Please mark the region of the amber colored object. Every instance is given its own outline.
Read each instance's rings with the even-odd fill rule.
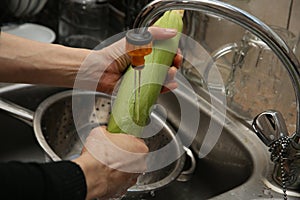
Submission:
[[[136,30],[131,30],[127,32],[126,37],[126,50],[128,54],[131,58],[131,64],[134,69],[143,69],[145,62],[145,61],[144,57],[152,52],[152,36],[150,32],[146,30],[142,32],[140,32]]]
[[[144,57],[152,52],[152,42],[151,42],[148,44],[140,46],[131,44],[127,42],[126,47],[128,54],[131,58],[131,64],[133,68],[140,69],[144,67],[145,60]]]

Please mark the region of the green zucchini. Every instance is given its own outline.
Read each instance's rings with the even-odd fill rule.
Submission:
[[[154,41],[152,53],[145,57],[145,67],[141,71],[141,78],[140,97],[135,108],[134,106],[135,100],[134,76],[135,70],[130,66],[123,77],[115,100],[112,107],[112,110],[107,129],[112,133],[124,133],[139,136],[144,127],[148,122],[152,106],[155,104],[167,75],[169,67],[171,66],[178,47],[183,25],[182,16],[180,12],[174,10],[165,12],[156,22],[153,26],[158,26],[164,28],[173,28],[178,30],[178,34],[175,37],[165,40]]]

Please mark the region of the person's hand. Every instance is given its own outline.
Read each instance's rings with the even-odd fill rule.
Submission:
[[[111,84],[112,85],[105,88],[112,89],[119,80],[124,71],[130,63],[130,59],[128,55],[123,53],[127,51],[125,49],[125,38],[124,38],[105,49],[103,51],[107,57],[107,60],[110,64],[106,72],[108,74],[107,78],[105,75],[102,82]],[[177,87],[177,83],[174,80],[177,70],[180,66],[182,61],[182,57],[179,48],[178,51],[174,58],[173,62],[173,66],[170,67],[167,79],[166,80],[165,87],[163,87],[162,92],[166,92]],[[177,33],[177,29],[170,29],[155,27],[149,27],[148,29],[152,35],[154,40],[163,40],[168,39],[174,37]],[[102,86],[104,86],[100,84],[100,88]]]
[[[106,131],[105,127],[94,128],[87,138],[81,156],[74,160],[72,160],[81,167],[84,173],[87,185],[87,200],[97,198],[98,200],[119,197],[126,193],[127,189],[135,184],[138,176],[142,173],[146,171],[146,155],[148,152],[148,148],[142,140],[130,135],[122,134],[112,134]]]
[[[120,79],[130,63],[130,59],[126,52],[125,45],[127,39],[123,38],[118,41],[98,51],[93,51],[82,65],[78,78],[84,83],[84,80],[91,80],[96,90],[110,94]],[[167,79],[166,77],[165,87],[161,88],[163,93],[176,88],[177,84],[174,80],[175,75],[182,62],[182,56],[179,48],[174,58],[173,63],[169,70]],[[156,27],[151,27],[148,29],[152,35],[154,40],[163,40],[168,39],[173,37],[177,35],[177,30],[173,29],[168,29]],[[90,88],[89,85],[85,87]],[[103,68],[99,67],[100,64]]]

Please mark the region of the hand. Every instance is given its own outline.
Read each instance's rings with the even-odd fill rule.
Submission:
[[[97,90],[103,92],[107,93],[111,93],[130,63],[130,57],[126,54],[125,45],[126,41],[124,37],[122,39],[99,51],[93,51],[81,68],[82,80],[94,80],[94,85],[97,85]],[[170,67],[167,79],[166,80],[165,87],[163,87],[162,92],[166,92],[177,87],[177,83],[174,81],[174,78],[178,68],[180,67],[182,60],[181,52],[178,49],[178,51],[174,58],[172,67]],[[149,30],[155,40],[161,40],[168,39],[173,37],[177,35],[177,30],[173,29],[168,29],[156,27],[151,27],[147,30]],[[99,68],[99,62],[102,66],[106,66],[102,69]],[[101,77],[99,81],[99,77]]]
[[[98,198],[99,200],[108,198],[119,197],[126,193],[127,189],[135,184],[138,176],[143,172],[146,171],[146,163],[145,159],[148,152],[148,148],[142,140],[130,135],[120,134],[112,134],[106,131],[105,127],[99,127],[92,130],[85,143],[85,147],[82,152],[81,156],[74,160],[82,169],[86,178],[87,188],[87,200]]]

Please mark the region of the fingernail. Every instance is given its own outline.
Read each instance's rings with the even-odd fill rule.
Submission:
[[[165,28],[165,32],[172,33],[177,33],[177,30],[175,29]]]

